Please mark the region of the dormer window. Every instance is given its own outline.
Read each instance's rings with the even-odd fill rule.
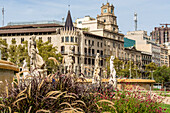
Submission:
[[[107,13],[107,8],[105,8],[104,10],[103,8],[103,13]]]

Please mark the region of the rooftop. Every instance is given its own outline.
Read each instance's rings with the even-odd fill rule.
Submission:
[[[46,20],[42,21],[38,21],[26,22],[10,22],[6,25],[8,26],[21,25],[27,25],[40,24],[56,24],[63,25],[63,23],[59,21],[55,20]]]

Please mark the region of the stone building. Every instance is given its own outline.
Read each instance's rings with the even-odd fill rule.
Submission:
[[[142,58],[141,51],[135,50],[137,49],[133,46],[131,47],[126,47],[125,50],[125,60],[126,62],[125,63],[129,61],[132,61],[135,65],[136,67],[137,65],[138,69],[142,69]]]
[[[170,41],[170,27],[168,27],[169,24],[163,24],[167,26],[164,27],[165,26],[159,27],[155,27],[151,34],[152,34],[152,39],[154,39],[158,44],[162,44],[169,43]]]
[[[40,24],[30,24],[20,25],[22,24],[16,25],[10,25],[3,27],[0,28],[0,37],[5,40],[9,45],[13,43],[18,44],[22,44],[23,41],[29,40],[29,39],[32,35],[36,35],[37,40],[41,40],[44,42],[48,41],[53,44],[53,45],[58,47],[58,52],[60,52],[67,60],[67,56],[69,51],[69,47],[74,44],[74,70],[77,74],[82,73],[84,73],[86,77],[90,77],[92,76],[95,63],[95,57],[97,53],[100,53],[100,65],[101,75],[106,68],[106,58],[107,58],[111,55],[113,55],[123,60],[125,57],[123,34],[119,33],[116,17],[114,14],[114,6],[107,3],[108,4],[102,6],[101,9],[101,15],[97,15],[97,20],[92,19],[90,20],[95,21],[94,27],[92,24],[92,27],[88,24],[85,25],[88,26],[88,30],[82,29],[87,27],[79,28],[73,25],[71,15],[69,10],[68,13],[66,21],[64,26],[61,24],[54,23]],[[67,71],[68,65],[66,64],[65,64],[63,69],[62,70],[65,74]]]
[[[160,46],[153,41],[149,40],[152,38],[149,36],[148,36],[146,31],[131,31],[126,33],[128,34],[124,37],[127,37],[128,38],[136,41],[136,49],[143,52],[147,52],[151,54],[152,54],[152,62],[153,62],[159,66],[160,66],[160,53],[161,51]]]
[[[160,59],[161,57],[160,61],[160,65],[163,66],[164,65],[169,66],[169,61],[168,50],[165,46],[161,46],[161,50],[160,57],[161,55]]]

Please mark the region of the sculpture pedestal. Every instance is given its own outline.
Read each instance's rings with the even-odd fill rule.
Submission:
[[[14,76],[15,73],[13,72],[19,72],[19,68],[14,64],[10,62],[6,61],[0,60],[0,95],[2,91],[6,91],[4,90],[3,90],[6,86],[7,85],[5,80],[7,80],[7,81],[9,84],[12,83]]]

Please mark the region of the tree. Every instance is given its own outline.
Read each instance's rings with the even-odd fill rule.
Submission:
[[[149,72],[149,78],[152,78],[153,76],[153,71],[157,69],[157,65],[153,62],[150,63],[146,65],[146,70],[148,74]]]
[[[25,58],[28,63],[29,61],[29,59],[27,47],[27,41],[26,41],[21,45],[11,44],[8,49],[9,59],[9,61],[14,63],[18,65],[20,67],[22,67],[23,63],[23,61]]]
[[[13,45],[13,44],[9,46],[8,51],[9,57],[9,61],[14,63],[17,64],[18,56],[17,49],[17,45]]]
[[[130,77],[130,69],[131,69],[131,75],[132,75],[132,78],[135,78],[136,77],[136,71],[135,71],[136,67],[134,66],[134,62],[131,61],[129,61],[124,65],[124,69],[121,70],[121,76],[129,78]],[[130,66],[131,65],[131,66]],[[131,67],[131,68],[130,68]]]
[[[42,42],[42,40],[38,40],[36,41],[37,43],[37,47],[39,51],[39,53],[42,57],[45,62],[48,69],[48,71],[52,72],[56,71],[55,72],[59,69],[59,66],[55,64],[54,63],[53,61],[48,59],[48,58],[53,57],[60,62],[62,62],[62,58],[63,58],[61,54],[59,53],[57,53],[57,47],[55,47],[47,41],[48,42]]]
[[[122,61],[117,58],[115,58],[114,61],[114,67],[116,71],[116,75],[120,76],[122,73],[122,71],[123,61]],[[109,56],[106,60],[107,64],[107,74],[109,77],[110,73],[110,58]]]
[[[8,43],[7,45],[6,41],[1,38],[0,39],[0,43],[1,57],[2,60],[7,60],[8,58],[8,52],[7,47],[8,49]]]
[[[164,82],[162,83],[166,82],[170,82],[170,67],[164,66],[160,67],[158,67],[154,72],[154,77],[156,82],[159,83],[161,83]]]

